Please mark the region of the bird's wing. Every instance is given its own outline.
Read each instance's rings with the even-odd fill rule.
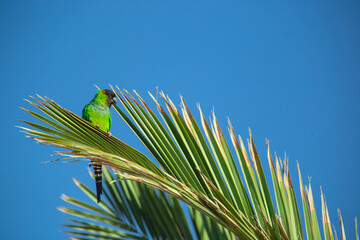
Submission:
[[[90,122],[91,122],[90,119],[90,108],[91,108],[90,104],[87,104],[83,109],[82,114],[82,118]]]
[[[112,120],[112,118],[110,112],[109,113],[109,131],[111,126]]]
[[[106,132],[108,132],[110,128],[111,122],[111,117],[110,113],[108,109],[105,109],[96,105],[91,104],[87,104],[84,108],[82,114],[82,118],[94,125],[98,125],[100,129]]]

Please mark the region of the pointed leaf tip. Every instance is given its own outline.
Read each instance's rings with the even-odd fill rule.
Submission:
[[[67,200],[70,199],[67,195],[63,194],[62,194],[60,198],[65,201],[69,201]]]
[[[99,91],[100,89],[96,84],[93,84]]]
[[[64,213],[67,213],[68,208],[64,207],[57,207],[58,210]]]
[[[73,178],[74,183],[78,186],[80,185],[80,182],[75,178]]]

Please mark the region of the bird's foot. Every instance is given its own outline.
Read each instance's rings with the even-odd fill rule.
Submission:
[[[108,132],[108,136],[111,137],[112,136],[111,132]]]

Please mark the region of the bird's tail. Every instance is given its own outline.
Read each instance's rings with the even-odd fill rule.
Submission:
[[[97,203],[101,202],[100,201],[100,196],[102,193],[102,165],[100,164],[93,164],[94,170],[95,179],[96,185],[97,199]]]

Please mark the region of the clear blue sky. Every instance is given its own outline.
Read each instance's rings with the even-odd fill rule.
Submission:
[[[63,204],[59,197],[63,193],[84,199],[70,179],[74,177],[93,186],[87,175],[85,163],[64,164],[60,163],[46,164],[40,163],[49,160],[53,149],[35,144],[14,128],[19,119],[32,120],[31,116],[20,110],[19,106],[30,107],[22,100],[33,94],[45,95],[78,114],[95,93],[94,83],[104,88],[111,84],[130,90],[135,89],[147,99],[146,91],[155,91],[156,85],[171,96],[175,103],[179,103],[179,94],[183,95],[194,112],[198,101],[208,116],[213,106],[224,129],[228,115],[237,132],[247,139],[247,128],[251,128],[262,159],[266,160],[265,137],[270,140],[271,150],[282,156],[285,151],[289,156],[294,185],[298,191],[296,160],[300,163],[304,180],[311,175],[316,207],[320,210],[319,185],[324,189],[332,222],[340,234],[336,209],[341,208],[348,238],[354,239],[354,216],[360,217],[360,158],[358,154],[360,142],[360,85],[360,5],[358,1],[327,1],[252,3],[233,1],[180,1],[92,1],[4,1],[0,2],[0,71],[2,118],[0,193],[0,230],[2,239],[66,239],[59,226],[68,217],[55,209]],[[140,149],[140,144],[115,113],[112,134]],[[270,174],[265,160],[266,173]]]

